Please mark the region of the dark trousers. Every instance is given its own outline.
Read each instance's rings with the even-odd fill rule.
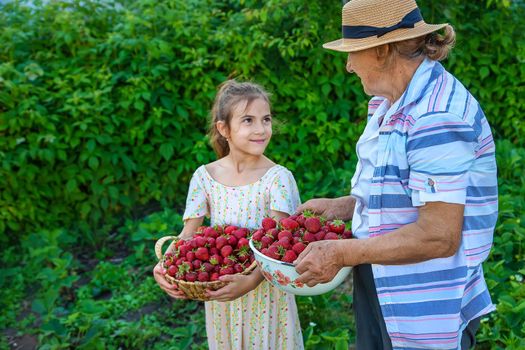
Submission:
[[[371,267],[369,264],[365,264],[353,267],[353,306],[356,325],[356,350],[388,350],[392,349],[392,344],[386,329],[386,327],[379,304]],[[477,318],[469,322],[462,334],[461,343],[461,350],[467,350],[475,347],[475,335],[479,326],[480,318]]]

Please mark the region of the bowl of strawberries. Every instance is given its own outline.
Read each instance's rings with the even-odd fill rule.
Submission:
[[[248,241],[250,230],[230,225],[228,226],[201,226],[191,239],[186,240],[173,236],[162,237],[156,242],[155,252],[166,271],[165,277],[171,284],[175,284],[189,299],[207,301],[206,290],[218,290],[228,283],[219,280],[219,276],[234,274],[249,274],[257,266]],[[164,243],[170,241],[174,241],[172,248],[162,255],[162,247]]]
[[[318,241],[325,240],[348,239],[352,238],[352,232],[346,229],[346,224],[340,220],[334,220],[330,221],[307,212],[306,213],[292,216],[282,219],[278,222],[272,218],[263,218],[262,227],[254,231],[249,242],[250,247],[254,253],[255,259],[261,270],[266,280],[284,291],[298,295],[320,295],[334,289],[344,281],[351,271],[351,267],[345,267],[340,270],[331,281],[310,287],[295,280],[299,275],[296,271],[293,263],[308,244]]]

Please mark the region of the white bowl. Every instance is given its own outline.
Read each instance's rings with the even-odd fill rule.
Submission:
[[[254,247],[252,239],[249,240],[249,245],[253,252],[256,260],[266,280],[282,290],[297,295],[310,296],[323,294],[334,289],[344,281],[351,271],[351,267],[345,267],[340,270],[330,282],[322,283],[309,287],[305,284],[295,282],[295,280],[299,275],[296,271],[293,264],[277,260],[264,255]]]

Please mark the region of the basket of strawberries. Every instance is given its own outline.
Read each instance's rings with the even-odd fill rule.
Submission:
[[[249,274],[256,266],[253,253],[249,246],[250,230],[230,225],[228,226],[201,226],[191,239],[186,240],[173,236],[163,237],[156,242],[155,249],[156,256],[161,262],[166,271],[165,277],[171,284],[175,284],[189,299],[207,301],[206,290],[218,290],[228,283],[219,280],[219,276],[234,274]],[[172,248],[163,255],[162,246],[169,241],[174,241]]]

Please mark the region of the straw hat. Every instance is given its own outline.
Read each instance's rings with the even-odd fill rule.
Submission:
[[[414,0],[352,0],[345,4],[342,10],[342,39],[323,44],[323,48],[344,52],[351,52],[358,51],[388,43],[410,39],[425,35],[438,30],[446,26],[448,24],[428,24],[424,22],[418,7]]]

